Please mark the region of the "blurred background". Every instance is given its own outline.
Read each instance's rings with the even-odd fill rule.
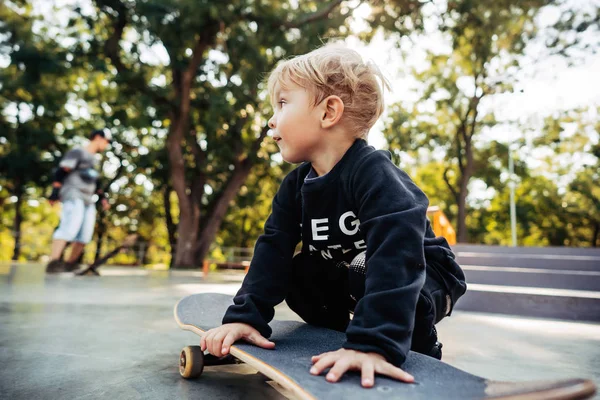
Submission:
[[[112,263],[193,269],[207,260],[247,259],[270,211],[271,200],[285,174],[295,167],[282,161],[265,125],[272,112],[262,80],[280,59],[307,52],[331,40],[342,41],[380,66],[393,88],[386,96],[387,112],[370,133],[369,143],[392,153],[396,164],[405,169],[429,197],[436,230],[453,243],[529,247],[596,247],[600,245],[600,119],[599,0],[527,1],[484,0],[434,1],[309,1],[247,0],[225,1],[168,0],[4,0],[0,5],[0,261],[46,262],[61,207],[47,203],[53,170],[66,150],[84,144],[92,129],[108,127],[117,141],[100,159],[112,209],[99,214],[94,241],[86,249],[85,262],[118,245],[129,232],[141,235],[136,247],[116,257]]]
[[[448,238],[470,285],[452,315],[438,325],[446,363],[486,378],[507,381],[590,378],[600,386],[600,117],[600,0],[361,0],[0,0],[0,338],[0,377],[0,392],[10,399],[51,398],[284,398],[255,373],[212,371],[208,379],[181,381],[176,364],[181,346],[197,342],[197,336],[178,330],[173,320],[173,305],[184,295],[203,292],[237,293],[280,182],[295,166],[283,162],[266,126],[272,112],[263,79],[281,59],[310,51],[329,41],[341,41],[378,65],[392,86],[385,96],[387,110],[370,134],[369,143],[392,153],[393,161],[410,175],[430,198],[429,216],[437,234]],[[58,225],[61,206],[48,204],[54,170],[68,149],[86,145],[91,130],[108,128],[116,141],[98,158],[111,210],[99,209],[93,241],[85,248],[83,262],[90,263],[123,244],[129,233],[140,235],[136,245],[114,256],[99,278],[45,274],[53,232]],[[276,308],[276,319],[298,319],[283,303]],[[459,393],[448,393],[448,398],[465,398]]]

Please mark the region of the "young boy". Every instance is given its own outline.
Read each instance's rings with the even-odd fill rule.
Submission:
[[[361,370],[363,387],[373,387],[375,372],[412,383],[413,377],[400,369],[410,349],[441,359],[441,348],[434,325],[451,311],[454,303],[466,290],[464,276],[444,238],[436,238],[426,217],[428,199],[406,174],[392,163],[388,151],[377,151],[366,143],[367,134],[383,111],[383,95],[377,77],[387,83],[376,66],[364,62],[356,51],[333,45],[327,45],[307,54],[280,63],[269,77],[268,88],[275,111],[268,123],[284,160],[291,163],[304,163],[285,177],[272,203],[272,212],[265,225],[265,232],[257,241],[251,266],[242,286],[224,317],[222,326],[208,331],[201,341],[201,348],[218,357],[226,355],[234,342],[243,339],[264,348],[274,348],[275,344],[266,339],[272,334],[268,324],[274,316],[274,306],[284,301],[308,323],[346,332],[347,340],[339,351],[314,356],[310,373],[317,375],[331,367],[326,379],[336,383],[347,370]],[[294,256],[296,245],[302,241],[302,251]]]

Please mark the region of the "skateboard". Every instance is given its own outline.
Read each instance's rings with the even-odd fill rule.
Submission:
[[[436,359],[411,351],[402,369],[415,376],[415,383],[409,384],[377,375],[374,388],[367,389],[360,386],[360,372],[349,372],[337,383],[328,383],[323,376],[310,375],[311,356],[339,349],[345,340],[344,333],[299,322],[274,320],[270,324],[273,330],[270,340],[276,343],[275,349],[267,350],[241,341],[232,346],[229,355],[220,359],[202,352],[199,346],[188,346],[182,350],[179,360],[179,370],[182,377],[190,379],[200,377],[205,366],[241,362],[246,363],[279,384],[299,399],[391,399],[500,399],[509,400],[560,399],[584,399],[592,396],[596,390],[595,383],[586,379],[571,379],[556,381],[512,382],[493,381],[465,372]],[[233,296],[214,293],[202,293],[188,296],[180,300],[174,308],[175,319],[180,328],[201,336],[209,329],[220,326],[223,315],[233,300]]]
[[[87,267],[75,272],[75,276],[92,275],[99,276],[98,268],[103,264],[122,250],[130,247],[134,245],[137,240],[138,234],[130,234],[123,240],[122,244],[98,259]]]

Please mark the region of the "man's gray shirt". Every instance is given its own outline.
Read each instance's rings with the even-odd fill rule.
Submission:
[[[76,148],[67,152],[61,160],[59,164],[59,168],[67,168],[70,170],[63,183],[60,193],[61,201],[65,201],[77,199],[82,199],[86,205],[93,204],[92,198],[96,190],[96,185],[99,175],[96,169],[97,161],[94,155],[82,148]]]

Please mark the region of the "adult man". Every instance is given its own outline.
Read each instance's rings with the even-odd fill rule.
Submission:
[[[101,188],[97,166],[96,154],[105,150],[111,142],[112,136],[108,129],[94,130],[90,135],[90,140],[86,147],[69,150],[61,160],[54,177],[52,193],[48,199],[52,205],[59,201],[63,202],[59,228],[55,232],[53,236],[51,259],[47,266],[46,273],[69,271],[73,271],[77,266],[77,261],[86,245],[92,238],[95,225],[96,209],[94,201],[94,195],[99,195],[102,206],[106,211],[110,206]],[[72,248],[70,256],[66,264],[60,261],[64,248],[69,241]]]

